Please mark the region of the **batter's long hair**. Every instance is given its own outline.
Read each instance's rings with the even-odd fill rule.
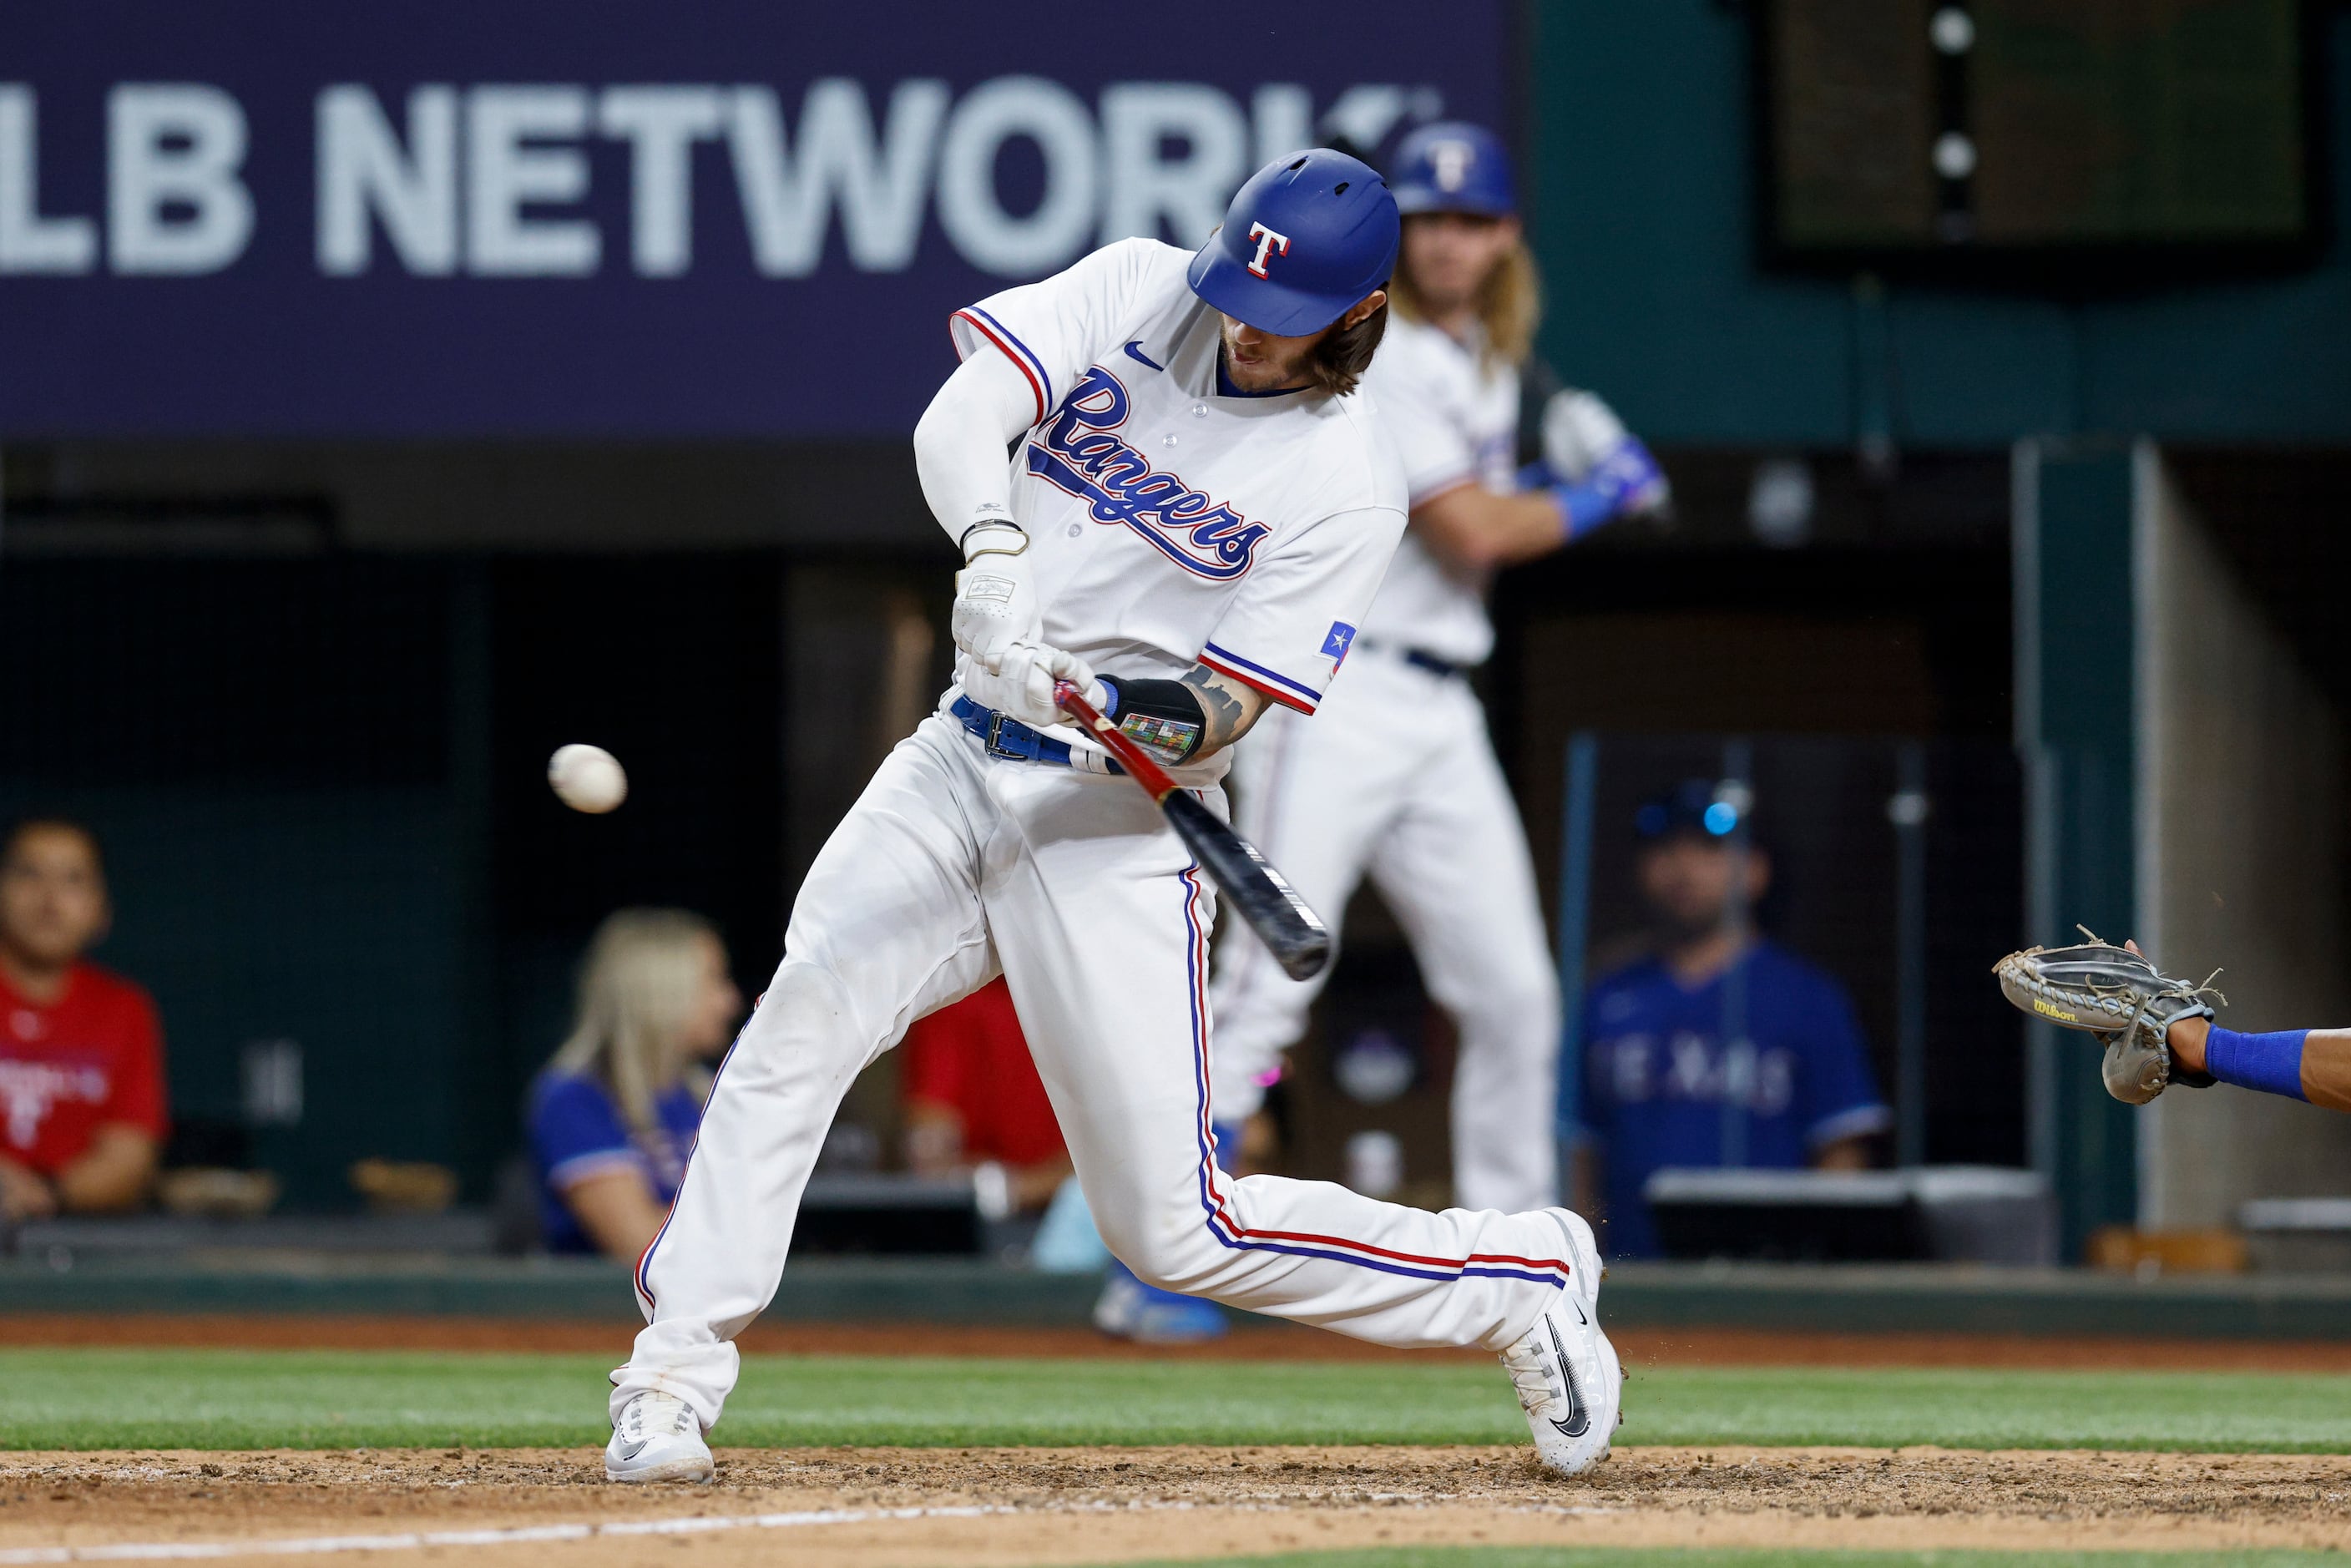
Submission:
[[[1540,276],[1524,235],[1497,262],[1479,291],[1478,313],[1485,336],[1484,356],[1489,364],[1520,364],[1528,357],[1541,319],[1542,303]],[[1398,269],[1389,287],[1395,308],[1405,319],[1423,323],[1428,313],[1400,256]]]
[[[582,962],[573,1030],[551,1060],[555,1071],[593,1077],[611,1092],[627,1124],[640,1136],[658,1136],[657,1097],[682,1075],[678,1040],[698,998],[706,943],[719,940],[712,923],[684,910],[637,908],[617,911],[601,925]]]
[[[1306,368],[1316,390],[1330,396],[1344,395],[1354,392],[1384,335],[1390,306],[1385,302],[1355,325],[1332,330],[1317,342],[1309,358]]]

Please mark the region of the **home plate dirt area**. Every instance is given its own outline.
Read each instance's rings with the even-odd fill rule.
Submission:
[[[603,1481],[596,1449],[34,1453],[0,1455],[0,1563],[337,1556],[492,1564],[675,1563],[689,1547],[698,1565],[785,1562],[811,1568],[1199,1560],[1301,1550],[1422,1543],[1565,1546],[2209,1551],[2351,1547],[2351,1457],[1736,1448],[1622,1449],[1590,1476],[1570,1480],[1540,1472],[1520,1448],[1189,1448],[719,1450],[720,1479],[711,1487],[619,1488]]]

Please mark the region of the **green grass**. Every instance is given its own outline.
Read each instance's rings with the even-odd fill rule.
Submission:
[[[1524,1426],[1499,1371],[1474,1364],[1187,1363],[837,1357],[751,1357],[717,1438],[732,1446],[1427,1443],[1524,1441]],[[0,1352],[0,1447],[21,1448],[586,1445],[602,1440],[608,1358],[573,1355],[48,1349]],[[2211,1451],[2351,1452],[2351,1377],[2233,1374],[1770,1369],[1643,1371],[1630,1386],[1625,1443],[2164,1448]]]
[[[1938,1551],[1903,1552],[1740,1549],[1614,1549],[1419,1547],[1312,1552],[1216,1561],[1216,1568],[2294,1568],[2300,1564],[2342,1563],[2338,1553],[2281,1550],[2186,1553]],[[1203,1568],[1201,1559],[1128,1566],[1132,1568]]]

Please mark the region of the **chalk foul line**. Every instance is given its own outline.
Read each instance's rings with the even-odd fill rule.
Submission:
[[[918,1506],[892,1509],[802,1511],[744,1515],[713,1515],[633,1521],[354,1535],[0,1549],[0,1568],[51,1563],[219,1559],[260,1555],[304,1555],[575,1542],[599,1539],[700,1534],[743,1530],[781,1530],[862,1523],[944,1519],[972,1519],[1016,1514],[1187,1511],[1201,1505],[1187,1501],[1085,1503],[1039,1508],[1007,1505]],[[1539,1506],[1512,1508],[1509,1511],[1582,1516],[1614,1513],[1613,1508]],[[1413,1494],[1374,1494],[1376,1501],[1429,1501]],[[1239,1511],[1263,1511],[1267,1505],[1242,1503]]]
[[[830,1510],[483,1529],[401,1532],[379,1534],[183,1542],[117,1543],[0,1550],[0,1565],[71,1563],[209,1559],[260,1555],[298,1555],[569,1542],[607,1538],[695,1534],[739,1530],[775,1530],[907,1520],[974,1518],[1019,1511],[1008,1506],[946,1506],[873,1510]]]

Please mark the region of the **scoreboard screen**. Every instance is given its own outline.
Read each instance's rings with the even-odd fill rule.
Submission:
[[[2310,33],[2302,0],[1762,0],[1759,52],[1766,171],[1763,193],[1766,247],[1783,262],[1871,266],[1928,258],[2061,257],[2068,253],[2168,250],[2249,261],[2304,249],[2318,239]]]

